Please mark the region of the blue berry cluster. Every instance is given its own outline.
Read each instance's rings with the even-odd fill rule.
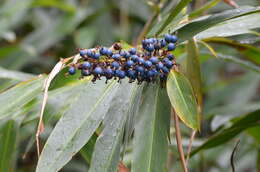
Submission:
[[[127,50],[121,47],[120,43],[115,43],[111,48],[101,47],[97,47],[93,49],[82,49],[78,51],[83,60],[77,64],[75,64],[69,67],[68,74],[73,75],[76,73],[76,70],[81,70],[82,77],[87,76],[93,75],[94,76],[92,80],[94,82],[102,77],[106,77],[106,82],[111,79],[116,79],[120,82],[121,79],[128,77],[130,83],[137,81],[138,84],[140,84],[144,81],[149,82],[154,82],[159,77],[161,81],[165,81],[171,68],[176,65],[175,58],[172,52],[175,48],[178,39],[175,35],[167,34],[162,39],[154,38],[147,38],[142,41],[142,45],[138,48],[131,48]]]

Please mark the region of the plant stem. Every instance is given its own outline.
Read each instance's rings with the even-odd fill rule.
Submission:
[[[177,145],[181,160],[181,164],[184,172],[188,172],[187,166],[186,164],[185,157],[183,149],[182,142],[181,133],[179,125],[179,119],[176,113],[172,107],[172,113],[174,117],[175,129],[176,137]]]
[[[188,164],[189,159],[192,147],[192,143],[195,137],[196,133],[196,131],[192,131],[192,132],[189,143],[188,150],[186,158],[186,164]]]

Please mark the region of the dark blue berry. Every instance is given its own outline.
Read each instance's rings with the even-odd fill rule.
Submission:
[[[167,57],[162,60],[165,64],[167,61],[170,61]]]
[[[158,58],[153,56],[153,58],[152,56],[149,60],[154,64],[158,63],[159,62]]]
[[[160,62],[157,64],[156,65],[157,70],[161,70],[164,66],[162,62]]]
[[[84,62],[82,65],[83,70],[84,69],[87,69],[91,67],[91,63],[87,62]]]
[[[119,60],[120,58],[120,54],[113,54],[112,57],[114,60]]]
[[[115,74],[117,74],[115,75],[121,79],[125,78],[125,71],[120,70],[116,70]]]
[[[150,52],[154,51],[154,45],[150,44],[148,46],[147,44],[146,50]]]
[[[173,66],[173,62],[171,61],[167,61],[165,64],[165,65],[167,68],[171,68]]]
[[[154,71],[150,70],[147,72],[147,75],[149,78],[154,76],[155,72],[154,74]]]
[[[134,62],[137,62],[137,59],[140,58],[136,55],[132,55],[131,58]]]
[[[126,52],[125,56],[124,54],[125,59],[131,58],[129,57],[131,56],[130,53]]]
[[[91,57],[97,60],[100,58],[100,54],[98,53],[96,53]]]
[[[167,41],[166,43],[165,39],[162,39],[160,42],[160,44],[161,48],[165,47],[167,45]]]
[[[153,43],[153,39],[152,38],[148,38],[150,39],[147,39],[147,44],[152,44]]]
[[[127,76],[132,79],[135,79],[136,77],[136,71],[134,70],[128,70],[127,72]]]
[[[107,68],[106,70],[105,68],[104,74],[107,75],[111,75],[109,76],[113,75],[114,72],[113,71],[111,68]]]
[[[136,54],[137,51],[136,48],[131,48],[129,51],[130,54],[132,55]]]
[[[93,56],[93,52],[92,51],[88,49],[86,53],[88,57],[92,57]]]
[[[166,42],[169,42],[167,43],[171,42],[172,35],[168,34],[165,34],[164,37]]]
[[[96,75],[101,74],[102,74],[103,71],[101,67],[96,67],[93,72],[95,73],[93,74],[98,74]]]
[[[110,56],[114,55],[113,54],[112,50],[108,49],[107,50],[107,54],[105,55]]]
[[[141,66],[136,66],[136,71],[142,73],[144,72],[144,68]]]
[[[178,40],[177,36],[173,35],[171,35],[171,41],[169,42],[176,43]]]
[[[137,62],[141,64],[142,64],[146,61],[144,59],[140,57],[141,58],[137,58]]]
[[[155,50],[159,50],[161,48],[160,45],[161,44],[156,43],[155,45],[154,43],[154,48]]]
[[[120,65],[117,61],[115,61],[111,63],[111,67],[117,69],[121,66]]]
[[[107,51],[108,49],[104,47],[102,47],[99,51],[101,55],[107,55]]]
[[[127,67],[131,67],[135,64],[134,63],[132,60],[128,60],[126,63]]]
[[[81,73],[83,76],[87,76],[91,75],[90,71],[89,70],[85,70],[83,69],[82,68]]]
[[[151,67],[152,66],[152,62],[148,60],[144,62],[144,66],[147,67]]]
[[[123,50],[121,51],[120,52],[120,56],[125,57],[127,52]]]
[[[162,69],[162,70],[165,74],[169,73],[169,69],[168,68],[164,66]]]
[[[169,43],[168,46],[168,51],[171,51],[175,49],[176,48],[174,43]]]
[[[173,60],[174,58],[175,57],[171,54],[168,54],[167,57],[169,60]]]
[[[80,50],[79,53],[81,57],[85,57],[83,56],[87,55],[87,50]]]
[[[76,68],[71,66],[70,68],[69,66],[68,72],[70,75],[74,75],[76,72]]]

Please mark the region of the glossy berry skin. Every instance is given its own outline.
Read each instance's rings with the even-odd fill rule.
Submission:
[[[128,70],[127,72],[127,76],[132,79],[135,79],[136,77],[136,71],[134,70]]]
[[[80,50],[79,53],[81,57],[85,57],[83,56],[87,55],[87,50]]]
[[[126,52],[126,54],[124,56],[125,59],[129,59],[131,57],[130,53]]]
[[[160,42],[160,44],[161,48],[165,47],[167,45],[167,41],[166,43],[165,39],[162,39]]]
[[[93,56],[93,52],[92,51],[88,49],[86,53],[88,57],[92,57]]]
[[[160,62],[157,64],[156,65],[157,70],[161,70],[164,66],[162,62]]]
[[[68,72],[70,75],[74,75],[76,72],[76,68],[71,66],[70,68],[69,66]]]
[[[103,71],[101,67],[96,67],[93,72],[94,74],[98,75],[102,74]]]
[[[111,63],[111,67],[117,69],[121,66],[120,65],[117,61],[115,61]]]
[[[171,41],[169,42],[176,43],[178,41],[178,37],[174,35],[171,35]]]
[[[162,69],[162,71],[166,74],[170,73],[169,72],[169,69],[168,68],[164,66]]]
[[[144,66],[147,67],[151,67],[152,66],[152,62],[148,60],[146,62],[145,60]]]
[[[152,56],[149,60],[154,64],[158,63],[159,61],[159,59],[158,58],[153,56],[153,58]]]
[[[115,72],[115,76],[116,76],[120,79],[126,78],[125,77],[125,71],[121,70],[116,70]]]
[[[169,60],[173,60],[174,58],[175,57],[171,54],[168,54],[167,57]]]
[[[91,75],[90,71],[88,70],[86,70],[82,69],[81,72],[82,76],[87,76]]]
[[[134,64],[135,63],[131,60],[128,60],[126,63],[127,68],[128,67],[132,67]]]
[[[131,55],[135,55],[137,51],[136,48],[131,48],[129,51],[129,52]]]
[[[140,58],[136,55],[132,55],[131,58],[134,62],[137,62],[137,59]]]
[[[165,64],[167,61],[170,61],[167,57],[162,60]]]
[[[149,77],[149,78],[154,76],[155,75],[154,71],[150,70],[147,72],[147,77]]]
[[[150,44],[148,45],[147,45],[146,49],[149,53],[150,52],[154,51],[154,45]]]
[[[123,50],[121,51],[120,52],[120,56],[125,57],[127,53],[127,52]]]
[[[159,43],[155,43],[157,44],[154,44],[154,48],[155,50],[159,50],[161,47]]]
[[[170,42],[171,42],[172,35],[168,34],[165,34],[164,37],[165,41],[169,43]]]
[[[146,63],[145,62],[145,60],[144,59],[140,57],[141,58],[137,58],[137,62],[140,64]]]
[[[107,50],[107,54],[105,55],[110,56],[114,55],[113,54],[112,50],[108,49]]]
[[[100,54],[103,55],[107,55],[107,51],[108,49],[104,47],[102,47],[99,51]]]
[[[144,68],[141,66],[136,66],[136,71],[140,73],[143,73],[144,72]]]
[[[106,70],[105,68],[104,74],[107,76],[111,76],[115,73],[114,72],[111,68],[107,68]]]
[[[170,51],[171,51],[175,49],[176,48],[174,43],[169,43],[167,48],[169,52]]]
[[[82,68],[85,69],[89,69],[91,67],[91,63],[87,62],[85,62],[82,64]]]
[[[170,69],[173,65],[173,62],[171,61],[166,61],[165,64],[166,67]]]
[[[98,60],[100,58],[100,54],[99,53],[95,53],[92,57],[94,59]]]
[[[120,54],[113,54],[112,57],[114,60],[120,60]]]

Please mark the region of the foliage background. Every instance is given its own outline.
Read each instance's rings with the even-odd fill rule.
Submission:
[[[35,171],[37,163],[37,156],[35,144],[35,136],[42,96],[42,86],[45,75],[37,79],[31,79],[42,73],[49,73],[55,64],[61,57],[65,58],[77,53],[76,48],[88,48],[97,45],[110,46],[114,41],[123,40],[131,44],[135,41],[147,21],[155,14],[159,12],[159,16],[153,23],[148,35],[153,36],[159,28],[163,28],[163,33],[181,28],[185,22],[185,14],[189,14],[203,5],[206,1],[200,0],[192,2],[165,26],[161,27],[169,14],[180,1],[108,0],[85,1],[81,0],[1,0],[0,5],[0,143],[0,171],[19,171],[23,172]],[[202,91],[203,105],[201,123],[202,128],[194,141],[194,149],[201,148],[199,152],[189,160],[190,171],[231,171],[230,158],[233,149],[238,139],[240,139],[240,143],[235,159],[235,164],[237,171],[246,172],[260,171],[259,167],[260,161],[260,136],[259,131],[260,87],[259,83],[260,63],[260,46],[259,27],[260,16],[259,11],[236,19],[218,21],[218,18],[185,27],[177,31],[182,41],[189,39],[196,35],[196,40],[202,40],[203,42],[198,41],[198,49],[192,45],[192,41],[184,42],[178,46],[175,54],[184,72],[190,71],[187,75],[196,73],[196,67],[188,66],[185,70],[185,59],[193,57],[197,53],[200,60],[202,85],[196,88]],[[55,79],[51,85],[49,98],[44,117],[45,131],[41,137],[42,147],[59,119],[67,112],[75,112],[74,118],[77,118],[77,113],[84,111],[89,111],[88,106],[82,110],[82,106],[101,94],[100,90],[105,89],[103,84],[93,86],[86,80],[77,80],[78,76],[68,78],[64,78],[65,69]],[[100,127],[85,146],[60,171],[85,171],[89,168],[91,155],[97,135],[104,129]],[[171,124],[170,136],[172,141],[169,146],[167,166],[168,171],[181,171],[174,133],[174,128]],[[217,14],[234,8],[221,1],[212,0],[217,4],[202,14]],[[129,168],[134,157],[132,151],[133,147],[132,138],[128,143],[124,142],[123,145],[127,147],[123,161]],[[260,5],[258,0],[237,0],[237,4],[242,7],[250,6],[255,7]],[[183,143],[186,152],[191,130],[182,125]],[[245,121],[236,125],[236,129],[232,128],[241,117],[247,114],[254,115],[251,122]],[[120,101],[130,100],[123,94],[124,90],[118,90],[118,93],[108,92],[116,97],[121,97]],[[217,134],[221,135],[206,146],[198,147]],[[79,105],[73,104],[80,94],[86,94],[80,99],[86,103]],[[217,20],[217,26],[207,30],[202,28]],[[144,129],[137,124],[138,133],[142,136]],[[114,111],[118,110],[117,100],[110,101],[115,105]],[[71,110],[71,104],[78,107],[78,111]],[[110,120],[121,121],[115,117],[108,120],[104,117],[108,124]],[[158,6],[159,2],[165,4],[161,10]],[[114,128],[104,128],[109,134]],[[62,138],[57,138],[57,144],[62,144]],[[221,36],[226,38],[216,39],[211,36]],[[226,135],[228,142],[222,142]],[[97,155],[100,162],[102,156]],[[194,18],[199,17],[192,13]],[[217,53],[217,57],[211,54]],[[139,147],[144,146],[140,142]],[[104,147],[103,152],[108,148]]]

